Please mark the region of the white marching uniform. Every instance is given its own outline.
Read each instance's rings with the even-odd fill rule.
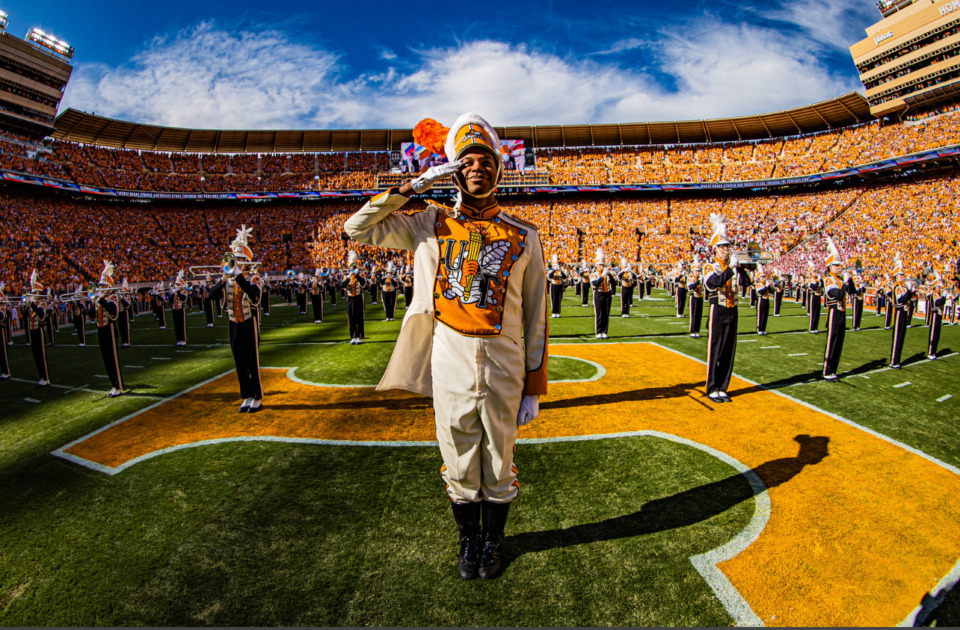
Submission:
[[[444,464],[441,473],[454,503],[476,502],[509,503],[517,496],[519,484],[513,458],[519,408],[523,395],[544,395],[547,389],[547,283],[541,243],[534,227],[492,207],[481,214],[453,217],[436,207],[410,215],[395,212],[409,200],[394,189],[377,196],[346,221],[344,229],[351,238],[370,245],[414,251],[414,295],[403,322],[393,354],[377,389],[402,389],[433,397],[437,435]]]

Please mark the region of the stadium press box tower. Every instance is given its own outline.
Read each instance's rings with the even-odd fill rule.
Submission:
[[[56,113],[72,71],[73,47],[38,28],[30,28],[25,39],[18,38],[6,32],[8,16],[0,10],[0,79],[0,128],[37,138],[42,138],[53,133]]]
[[[877,5],[884,19],[865,29],[868,37],[850,46],[850,51],[865,89],[871,112],[876,117],[902,114],[909,110],[955,99],[960,95],[960,0],[880,0]]]

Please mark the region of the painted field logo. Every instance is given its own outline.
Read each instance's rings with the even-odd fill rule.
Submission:
[[[738,624],[800,626],[891,626],[912,621],[944,588],[956,581],[960,542],[960,471],[847,421],[735,377],[730,387],[736,404],[711,405],[703,401],[702,363],[653,344],[551,345],[551,353],[597,363],[604,369],[596,381],[553,384],[541,404],[541,417],[521,431],[521,443],[559,439],[598,439],[637,434],[673,440],[707,451],[737,468],[749,484],[758,509],[746,530],[723,547],[690,559]],[[256,440],[387,446],[431,446],[435,439],[430,400],[398,392],[374,392],[371,388],[319,386],[296,379],[293,369],[263,369],[263,385],[271,405],[254,416],[234,412],[235,378],[231,372],[118,422],[56,451],[56,455],[112,475],[151,457],[181,449],[222,442]]]

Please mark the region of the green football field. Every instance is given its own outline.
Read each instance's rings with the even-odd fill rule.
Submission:
[[[523,484],[507,525],[506,568],[497,580],[460,581],[455,571],[456,531],[440,477],[437,447],[253,441],[220,443],[149,457],[112,475],[57,456],[52,452],[233,369],[225,319],[206,329],[200,312],[188,316],[188,346],[177,348],[171,318],[163,331],[148,312],[133,321],[132,347],[119,349],[127,394],[111,400],[93,325],[87,324],[87,346],[79,349],[71,326],[62,328],[48,354],[52,386],[38,389],[32,356],[21,335],[8,349],[14,379],[0,382],[0,622],[4,626],[277,626],[726,626],[751,618],[731,606],[731,597],[692,560],[736,540],[768,502],[762,487],[736,463],[687,441],[638,433],[603,439],[523,440],[516,451]],[[917,318],[907,335],[902,370],[888,370],[891,335],[872,311],[865,312],[862,332],[848,331],[837,385],[819,380],[827,334],[809,335],[803,308],[786,298],[782,318],[771,317],[765,338],[755,334],[755,311],[741,303],[736,375],[862,428],[908,454],[921,454],[952,476],[960,465],[960,327],[943,326],[938,361],[926,361],[927,330]],[[401,322],[384,322],[381,306],[366,304],[366,344],[350,346],[343,303],[327,308],[322,325],[275,301],[262,326],[261,366],[296,367],[298,378],[319,384],[375,385],[388,362]],[[624,344],[649,341],[691,358],[688,382],[703,384],[708,340],[690,338],[667,293],[658,289],[623,320],[616,297],[607,341],[593,338],[593,313],[568,291],[562,319],[550,319],[551,344]],[[939,579],[954,583],[946,571],[928,578],[929,600],[912,591],[903,596],[921,607],[927,624],[960,625],[960,604],[951,592],[936,592]],[[549,364],[551,381],[603,380],[592,363],[556,357]],[[786,493],[793,478],[816,473],[823,453],[781,479]],[[888,547],[892,565],[898,544],[864,526],[861,533]],[[548,426],[554,411],[547,404],[533,425]],[[750,606],[764,598],[746,590],[738,595]],[[873,464],[866,474],[897,475]],[[764,624],[780,625],[783,621],[758,612]],[[351,409],[341,411],[346,428],[355,420]],[[769,527],[777,526],[777,504],[774,500]],[[863,625],[886,625],[865,614]],[[222,401],[225,408],[239,406],[240,398]],[[840,625],[839,619],[825,615],[823,624]],[[267,395],[265,407],[282,402]],[[857,512],[844,517],[856,526]]]

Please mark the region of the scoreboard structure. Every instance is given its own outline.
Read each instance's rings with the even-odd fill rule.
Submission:
[[[850,46],[849,50],[859,72],[872,116],[899,116],[910,110],[954,99],[960,95],[960,0],[882,0],[877,4],[884,19],[865,29],[868,37]]]

